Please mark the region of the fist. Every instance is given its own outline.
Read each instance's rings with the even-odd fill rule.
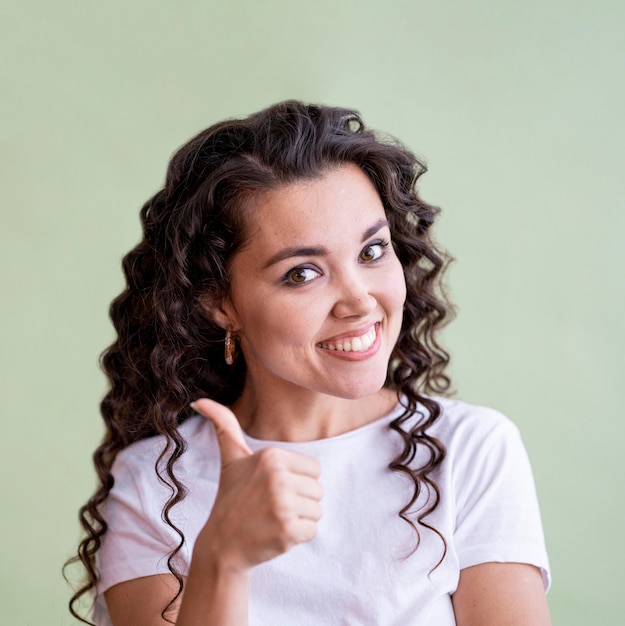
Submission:
[[[246,443],[236,416],[225,406],[208,399],[200,399],[192,404],[193,409],[214,423],[221,454],[221,473],[217,496],[209,518],[197,540],[193,558],[205,559],[239,571],[244,571],[287,551],[294,545],[314,539],[317,531],[317,523],[321,516],[322,487],[319,483],[320,467],[316,460],[301,454],[277,448],[267,448],[254,454]]]

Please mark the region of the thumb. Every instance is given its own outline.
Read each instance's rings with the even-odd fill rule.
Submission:
[[[209,419],[213,424],[215,428],[221,453],[222,468],[234,461],[254,454],[244,440],[243,433],[239,423],[233,412],[225,406],[215,401],[205,398],[201,398],[190,404],[193,409],[203,416]]]

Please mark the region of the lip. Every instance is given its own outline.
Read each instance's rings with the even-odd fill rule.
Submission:
[[[360,337],[373,327],[375,327],[375,339],[371,346],[366,351],[362,352],[344,351],[332,350],[321,347],[320,343],[315,346],[324,354],[344,361],[361,361],[369,359],[373,356],[380,350],[381,344],[380,321],[366,327],[362,330],[353,331],[349,333],[338,335],[334,338],[329,340],[325,340],[321,343],[333,343],[349,338]]]

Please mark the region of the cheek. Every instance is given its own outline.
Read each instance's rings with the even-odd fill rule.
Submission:
[[[312,306],[295,306],[288,302],[274,301],[271,306],[255,307],[246,317],[245,332],[250,342],[256,345],[263,345],[270,350],[284,343],[294,346],[306,344],[310,342],[311,329],[316,328],[315,313],[319,310]]]
[[[399,260],[397,260],[392,272],[391,272],[386,276],[385,287],[389,306],[402,310],[406,299],[407,292],[404,272]]]

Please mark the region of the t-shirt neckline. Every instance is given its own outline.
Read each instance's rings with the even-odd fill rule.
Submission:
[[[291,447],[322,446],[340,442],[348,439],[366,435],[369,431],[377,429],[381,426],[386,424],[400,415],[406,408],[398,401],[389,412],[374,420],[355,428],[334,436],[306,441],[292,442],[279,440],[259,439],[253,437],[243,432],[244,439],[252,448],[257,447],[266,447],[270,446]]]

